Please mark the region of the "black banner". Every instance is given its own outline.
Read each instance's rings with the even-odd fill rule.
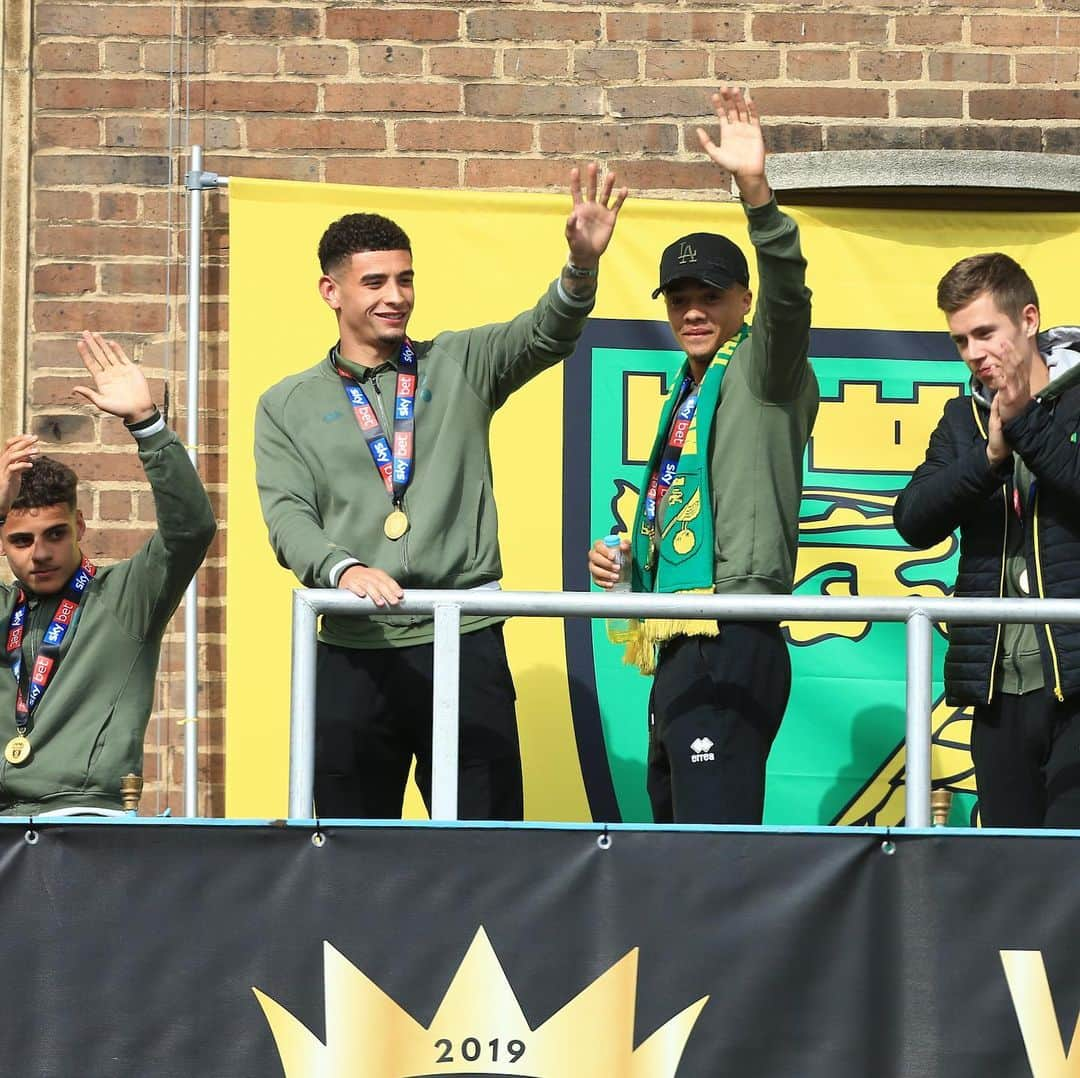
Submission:
[[[323,824],[320,832],[290,825],[68,823],[0,826],[0,890],[5,1000],[0,1017],[0,1073],[38,1078],[88,1076],[390,1078],[467,1074],[527,1078],[837,1078],[1055,1076],[1080,1072],[1080,1039],[1069,1061],[1080,998],[1080,945],[1074,931],[1080,882],[1078,837],[986,833],[641,829]]]

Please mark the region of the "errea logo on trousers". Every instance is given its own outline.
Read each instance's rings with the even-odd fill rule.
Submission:
[[[691,752],[691,762],[696,763],[712,761],[716,758],[712,750],[714,743],[707,737],[698,737],[690,744]]]

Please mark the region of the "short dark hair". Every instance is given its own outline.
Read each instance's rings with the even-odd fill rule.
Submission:
[[[31,468],[23,472],[19,492],[11,506],[13,510],[29,509],[64,504],[73,511],[77,509],[77,477],[74,471],[60,462],[47,456],[40,456],[35,459]]]
[[[940,280],[937,290],[937,307],[949,315],[964,307],[984,293],[989,293],[999,309],[1015,323],[1020,322],[1022,312],[1027,305],[1039,306],[1038,297],[1033,283],[1027,273],[1015,260],[1000,252],[970,256],[955,264]]]
[[[323,234],[318,247],[318,257],[323,274],[330,272],[355,253],[369,251],[412,250],[408,235],[392,220],[377,214],[353,213],[344,216],[330,225]]]

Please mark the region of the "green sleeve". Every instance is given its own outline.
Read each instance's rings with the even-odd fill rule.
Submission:
[[[455,333],[441,334],[434,343],[439,346],[447,345],[459,359],[465,378],[476,393],[493,411],[500,407],[511,394],[544,370],[567,358],[573,353],[594,304],[595,296],[583,302],[575,302],[561,290],[558,281],[553,281],[535,307],[508,322],[487,325]]]
[[[216,521],[207,493],[183,446],[174,432],[167,428],[137,441],[139,456],[152,491],[157,525],[155,533],[128,561],[113,571],[123,577],[118,614],[133,635],[143,640],[163,630],[179,603],[187,586],[203,560],[216,532]]]
[[[323,529],[322,519],[316,505],[316,482],[301,453],[290,436],[283,418],[264,396],[256,410],[254,447],[257,485],[263,516],[267,524],[270,541],[280,565],[291,570],[306,587],[331,587],[330,570],[343,561],[358,561],[353,554],[332,540]]]
[[[811,375],[808,359],[811,308],[811,294],[805,283],[806,262],[801,251],[798,227],[794,220],[781,212],[774,199],[761,207],[745,207],[751,239],[757,257],[758,291],[751,335],[752,360],[747,376],[751,390],[759,400],[780,403],[797,398]]]

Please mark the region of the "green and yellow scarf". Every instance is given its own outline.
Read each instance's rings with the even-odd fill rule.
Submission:
[[[700,384],[691,434],[680,456],[675,477],[667,493],[663,521],[659,517],[661,506],[657,506],[657,519],[651,523],[645,517],[645,495],[665,449],[683,380],[689,373],[689,360],[683,363],[664,408],[644,475],[631,538],[632,586],[634,591],[666,594],[714,592],[714,523],[710,485],[709,446],[724,377],[733,353],[751,331],[746,323],[719,349]],[[715,621],[692,619],[633,619],[626,634],[614,639],[625,644],[624,661],[649,675],[655,671],[658,645],[678,635],[718,635]]]

